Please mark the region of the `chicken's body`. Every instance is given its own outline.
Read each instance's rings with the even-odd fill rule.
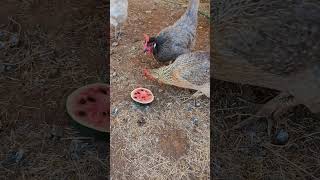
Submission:
[[[123,23],[127,20],[128,12],[127,14],[128,6],[128,0],[110,0],[110,22],[113,27],[114,25],[115,31],[115,39],[119,39],[120,38],[121,30]]]
[[[181,55],[170,65],[161,67],[157,69],[153,69],[146,73],[147,76],[150,76],[155,79],[162,83],[172,85],[183,88],[192,89],[196,90],[204,94],[208,97],[210,97],[210,57],[209,52],[204,52],[200,51],[198,52],[194,52]]]
[[[157,61],[164,62],[175,60],[179,55],[184,54],[190,52],[194,46],[196,37],[196,32],[198,21],[198,16],[199,0],[189,0],[189,4],[187,9],[185,13],[181,16],[179,20],[172,25],[161,30],[158,35],[149,39],[149,42],[146,42],[145,46],[146,48],[149,43],[150,51],[144,50],[152,53],[154,57]]]
[[[300,104],[304,104],[314,113],[320,112],[320,20],[320,1],[307,0],[303,1],[296,1],[286,0],[282,1],[270,0],[251,1],[247,0],[219,0],[219,4],[213,4],[214,22],[213,20],[214,31],[213,38],[214,78],[222,80],[265,87],[279,90],[283,92],[294,96],[296,102],[290,106]],[[281,106],[278,102],[274,106]],[[270,109],[269,115],[273,113]]]

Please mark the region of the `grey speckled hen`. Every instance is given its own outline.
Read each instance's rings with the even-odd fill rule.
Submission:
[[[181,16],[179,20],[172,25],[161,30],[157,36],[151,37],[145,35],[144,52],[152,53],[154,57],[157,61],[164,62],[172,61],[176,59],[179,55],[187,53],[191,51],[194,46],[196,37],[196,32],[198,21],[198,16],[199,0],[189,0],[189,4],[187,9],[185,13]]]
[[[267,116],[275,112],[280,112],[299,104],[304,104],[314,113],[320,113],[320,1],[315,0],[217,0],[211,4],[213,16],[213,23],[211,24],[214,31],[212,35],[213,60],[214,66],[213,76],[217,79],[239,83],[254,85],[275,89],[282,91],[280,95],[265,105],[257,114]]]

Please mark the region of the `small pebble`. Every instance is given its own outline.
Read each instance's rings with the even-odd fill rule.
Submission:
[[[113,108],[112,111],[111,115],[112,114],[114,116],[116,116],[118,113],[118,108]]]
[[[148,14],[151,14],[153,12],[149,10],[145,12]]]
[[[201,105],[201,103],[197,101],[195,101],[195,107],[200,107]]]
[[[187,111],[190,112],[194,109],[193,108],[192,106],[188,106]]]
[[[17,151],[15,158],[16,156],[15,161],[17,163],[19,163],[23,158],[24,154],[24,150],[20,149],[19,149],[18,153]]]
[[[53,126],[50,133],[51,134],[51,138],[55,139],[59,139],[63,136],[64,130],[64,128],[60,126],[53,125]]]
[[[145,118],[143,117],[141,117],[137,122],[139,126],[143,126],[146,122]]]
[[[197,118],[193,117],[192,118],[191,120],[193,125],[198,126],[199,120]]]
[[[14,69],[18,67],[15,65],[5,65],[5,70],[6,72],[14,70]]]
[[[283,129],[281,129],[281,130],[277,132],[275,136],[273,142],[274,140],[274,144],[279,145],[284,145],[288,142],[289,136],[288,132]]]
[[[24,150],[20,149],[17,151],[13,151],[9,152],[9,153],[6,159],[2,161],[0,161],[0,164],[4,166],[8,166],[21,162],[21,161],[24,157]]]
[[[118,46],[118,42],[113,42],[112,45],[114,47]]]
[[[112,77],[114,77],[118,74],[116,72],[113,72]]]

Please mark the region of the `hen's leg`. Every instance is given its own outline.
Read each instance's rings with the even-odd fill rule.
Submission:
[[[205,95],[200,91],[198,91],[194,93],[191,97],[192,99],[196,99],[203,95]]]
[[[184,101],[182,102],[186,102],[192,99],[196,101],[196,99],[203,95],[205,95],[200,91],[198,91],[194,93],[191,97]]]
[[[283,92],[268,102],[264,105],[262,107],[256,114],[256,116],[251,117],[243,121],[231,129],[232,130],[236,129],[241,128],[254,122],[257,118],[258,117],[266,117],[268,120],[268,133],[270,136],[273,124],[272,119],[278,120],[281,114],[293,107],[300,104],[299,103],[292,95],[288,94],[290,93]]]

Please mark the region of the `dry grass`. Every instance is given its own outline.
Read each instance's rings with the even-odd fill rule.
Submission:
[[[105,169],[107,168],[107,164],[104,159],[106,155],[103,155],[103,151],[102,147],[107,145],[101,142],[99,144],[92,139],[87,139],[77,142],[76,140],[79,136],[74,129],[66,128],[64,130],[64,138],[57,141],[54,141],[47,132],[50,127],[48,124],[40,124],[38,128],[21,123],[18,128],[12,130],[10,134],[2,136],[1,140],[2,140],[1,152],[5,152],[0,155],[1,163],[0,173],[1,175],[1,179],[77,179],[84,179],[100,177],[106,177]],[[79,153],[79,159],[72,158],[72,143],[77,143],[83,147]],[[23,150],[22,158],[16,162],[14,156],[9,154],[20,150]],[[95,163],[95,167],[91,165]]]
[[[75,179],[102,178],[107,176],[107,165],[106,161],[107,151],[107,142],[100,142],[90,139],[84,139],[79,142],[73,139],[81,136],[70,124],[71,120],[65,112],[65,105],[66,97],[76,88],[91,83],[103,80],[102,65],[105,59],[105,18],[103,9],[98,8],[103,5],[90,1],[67,1],[46,1],[12,1],[4,2],[5,6],[0,7],[1,14],[0,23],[0,31],[8,32],[17,35],[19,43],[0,50],[0,56],[1,60],[0,67],[6,67],[0,71],[0,139],[1,143],[0,150],[0,179]],[[65,131],[60,140],[51,139],[51,132],[54,124]],[[83,148],[79,152],[79,159],[71,159],[71,143]],[[91,164],[97,164],[93,168]],[[0,39],[2,42],[7,39]]]
[[[200,107],[195,107],[193,101],[187,102],[182,102],[192,95],[191,91],[168,86],[164,86],[160,87],[158,83],[146,80],[142,75],[142,69],[145,67],[152,68],[160,66],[152,57],[144,55],[142,51],[143,33],[152,34],[156,34],[164,27],[174,22],[183,13],[185,9],[179,5],[166,1],[151,1],[133,0],[129,2],[129,18],[124,28],[124,34],[118,47],[111,47],[111,106],[114,113],[111,119],[112,130],[111,135],[111,174],[113,178],[118,179],[209,179],[209,162],[210,158],[209,143],[209,100],[204,97],[199,100]],[[150,89],[155,94],[155,100],[150,106],[144,107],[140,107],[133,103],[130,97],[130,92],[139,85]],[[196,49],[209,50],[209,42],[208,33],[209,25],[207,20],[204,16],[199,16],[199,33],[196,45]],[[151,10],[151,14],[146,12]]]
[[[167,109],[160,112],[155,109],[161,107],[160,102],[152,105],[146,113],[139,110],[127,110],[130,106],[130,102],[125,103],[117,106],[119,108],[119,114],[113,119],[113,123],[111,137],[111,168],[113,177],[121,179],[125,177],[134,177],[134,179],[185,179],[193,177],[199,179],[208,179],[209,173],[209,139],[208,114],[204,111],[208,106],[201,110],[194,109],[192,112],[187,113],[187,105],[184,106],[173,101],[165,102],[172,103]],[[181,133],[182,138],[170,146],[161,147],[160,139],[164,136],[168,136],[168,132],[172,131]],[[168,156],[166,153],[166,148],[171,149],[173,145],[183,146],[185,142],[187,146],[186,152],[179,151]],[[199,120],[198,126],[193,125],[191,118],[196,115]],[[142,117],[145,121],[145,124],[141,126],[138,122]]]
[[[214,155],[212,169],[215,179],[224,179],[228,177],[231,179],[320,179],[319,162],[319,157],[320,147],[319,143],[320,127],[320,122],[312,118],[310,113],[304,106],[299,106],[283,116],[281,120],[275,123],[274,132],[282,128],[286,129],[289,134],[289,142],[284,146],[272,144],[274,138],[267,135],[266,128],[266,122],[262,120],[257,123],[241,130],[236,130],[228,131],[235,125],[256,112],[257,108],[257,104],[262,104],[271,98],[275,96],[276,92],[262,88],[232,84],[218,81],[214,81],[213,90],[213,107],[211,113],[214,125],[211,131],[211,142],[213,145],[212,154]]]

